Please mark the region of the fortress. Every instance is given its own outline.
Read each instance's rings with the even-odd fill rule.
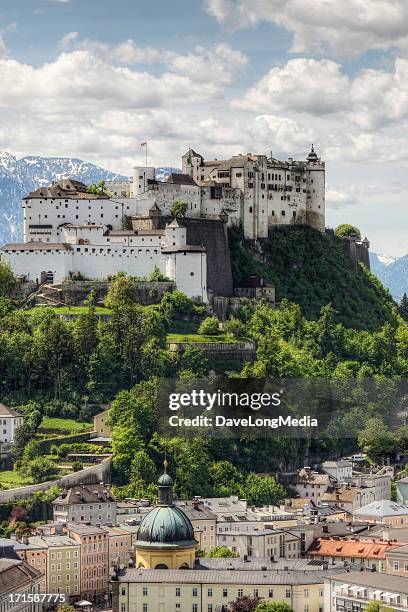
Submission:
[[[278,225],[308,225],[323,232],[325,228],[325,165],[312,147],[305,161],[280,161],[274,158],[250,153],[236,155],[229,159],[205,161],[203,157],[190,148],[182,158],[182,172],[171,174],[166,181],[157,182],[154,167],[135,167],[132,181],[108,181],[105,192],[91,194],[86,185],[71,179],[63,179],[49,187],[41,187],[24,198],[22,205],[24,216],[24,243],[4,245],[1,258],[9,263],[15,274],[28,281],[59,283],[75,274],[90,279],[105,279],[121,271],[137,277],[146,277],[156,268],[190,297],[202,302],[208,302],[208,291],[222,295],[232,295],[232,280],[229,258],[227,226],[240,225],[247,239],[255,242],[268,236],[268,228]],[[173,203],[182,201],[186,210],[183,219],[172,219]]]

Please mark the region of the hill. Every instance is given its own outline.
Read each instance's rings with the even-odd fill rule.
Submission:
[[[115,178],[128,178],[107,170],[99,166],[74,158],[30,156],[18,159],[9,153],[0,151],[0,244],[22,240],[22,220],[21,199],[36,188],[48,185],[64,177],[74,178],[87,184]],[[176,169],[165,167],[156,168],[157,180],[164,180],[172,172],[180,172]]]
[[[331,303],[338,313],[338,321],[351,328],[373,330],[377,329],[386,322],[395,322],[395,304],[388,290],[361,264],[356,272],[347,252],[344,241],[329,234],[324,234],[305,226],[272,229],[268,239],[263,242],[260,250],[255,250],[248,242],[244,241],[241,232],[234,228],[229,233],[234,283],[239,283],[240,279],[250,274],[258,274],[274,284],[277,291],[277,300],[287,299],[299,304],[307,317],[313,319],[318,318],[320,310],[324,305]]]

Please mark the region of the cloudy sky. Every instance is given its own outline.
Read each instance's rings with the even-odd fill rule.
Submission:
[[[149,164],[180,166],[180,156],[189,145],[209,158],[250,151],[261,153],[273,151],[274,156],[304,158],[312,142],[327,163],[328,226],[348,221],[357,224],[371,240],[375,251],[397,256],[408,253],[407,210],[408,164],[408,0],[182,0],[0,0],[0,149],[18,155],[76,156],[126,174],[134,164],[144,162],[141,141],[149,140]]]

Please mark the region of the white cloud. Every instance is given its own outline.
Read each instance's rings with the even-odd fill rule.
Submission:
[[[268,111],[276,113],[308,115],[317,118],[322,126],[326,120],[346,123],[368,132],[380,129],[388,125],[398,125],[401,129],[401,124],[408,121],[408,59],[396,58],[394,65],[390,70],[372,69],[364,69],[353,78],[349,78],[343,71],[341,65],[328,59],[317,60],[300,58],[288,61],[284,66],[271,69],[269,73],[249,89],[243,97],[233,102],[234,107],[257,113]]]
[[[259,112],[266,110],[277,111],[288,110],[300,113],[308,113],[314,115],[328,114],[342,110],[349,106],[349,78],[343,74],[340,65],[328,59],[318,60],[300,58],[291,60],[282,67],[275,67],[253,87],[249,90],[243,100],[236,103],[235,105],[242,108]]]
[[[328,49],[343,55],[365,52],[370,49],[407,48],[408,36],[406,26],[408,19],[408,3],[404,0],[330,0],[265,0],[207,0],[208,11],[226,28],[234,30],[251,27],[262,21],[266,21],[284,27],[293,34],[293,42],[292,51],[297,52],[307,52]]]
[[[142,64],[146,65],[161,64],[171,72],[185,76],[197,82],[211,81],[221,84],[228,85],[244,68],[248,62],[248,58],[241,52],[232,48],[226,44],[218,44],[208,49],[198,46],[192,52],[185,54],[176,53],[165,49],[152,47],[138,47],[132,39],[123,42],[116,45],[111,45],[97,40],[87,39],[79,39],[79,32],[69,32],[60,40],[60,47],[64,50],[78,50],[87,51],[101,59],[121,65],[129,65]]]

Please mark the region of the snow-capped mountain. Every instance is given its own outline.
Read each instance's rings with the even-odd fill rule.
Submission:
[[[116,174],[96,165],[73,158],[67,158],[30,156],[19,159],[6,152],[0,152],[0,245],[9,242],[16,242],[22,239],[22,216],[21,201],[28,193],[41,186],[49,185],[61,178],[71,177],[81,181],[87,185],[104,179],[127,178]],[[168,167],[159,167],[157,171],[157,180],[164,180],[172,172],[179,172],[179,170]]]
[[[372,271],[390,291],[396,301],[399,302],[404,292],[408,293],[408,255],[399,258],[380,255],[372,252],[370,255],[370,262]]]

